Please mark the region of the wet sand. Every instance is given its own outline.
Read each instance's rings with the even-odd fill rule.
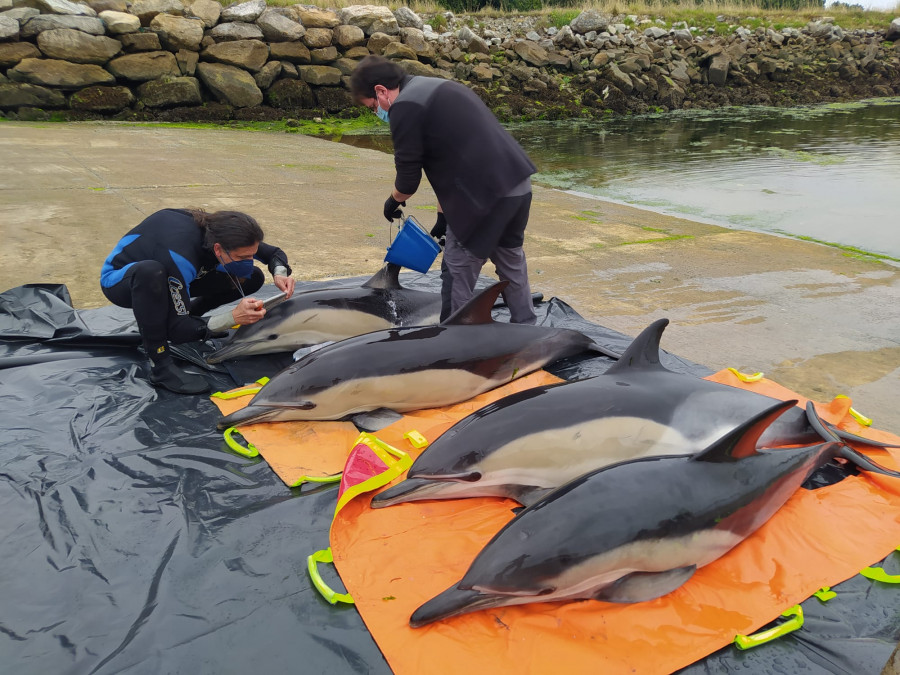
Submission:
[[[733,367],[750,374],[758,371],[806,396],[825,402],[839,394],[850,396],[856,409],[874,419],[875,426],[900,434],[900,269],[881,262],[850,257],[835,248],[758,233],[732,230],[537,187],[526,242],[533,290],[563,299],[590,320],[633,336],[657,317],[672,321],[663,338],[663,348],[715,369]],[[257,217],[268,239],[288,252],[297,279],[317,279],[371,274],[379,268],[391,233],[380,212],[393,180],[393,158],[383,153],[293,134],[222,130],[166,128],[107,123],[59,124],[1,123],[0,132],[0,220],[4,240],[0,250],[0,291],[28,283],[66,283],[78,309],[106,305],[98,283],[100,265],[121,235],[155,210],[172,206],[243,210]],[[434,195],[425,183],[407,209],[428,227],[434,222]]]

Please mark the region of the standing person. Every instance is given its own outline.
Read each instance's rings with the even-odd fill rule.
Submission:
[[[472,297],[479,273],[488,258],[495,264],[499,278],[510,282],[503,294],[513,323],[536,323],[524,254],[522,247],[532,199],[530,177],[537,168],[474,92],[457,82],[435,78],[407,75],[400,66],[380,56],[367,56],[357,66],[351,76],[351,91],[357,102],[371,109],[382,121],[389,122],[393,141],[396,175],[393,189],[384,206],[384,215],[389,221],[401,216],[399,209],[418,189],[423,169],[439,201],[437,221],[430,235],[446,239],[441,269],[443,321]]]
[[[295,283],[285,254],[281,249],[263,242],[263,231],[252,216],[236,211],[205,212],[185,209],[164,209],[151,214],[122,238],[104,262],[100,277],[102,293],[115,305],[133,309],[144,347],[151,361],[150,383],[177,393],[194,394],[208,391],[209,385],[202,376],[185,372],[175,366],[167,345],[207,339],[224,335],[224,330],[236,324],[253,324],[264,316],[263,302],[248,296],[263,287],[265,276],[253,263],[254,258],[268,265],[276,286],[290,297]],[[207,311],[242,297],[233,310],[212,316],[207,320],[200,318]]]

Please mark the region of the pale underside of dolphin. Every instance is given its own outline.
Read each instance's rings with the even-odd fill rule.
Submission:
[[[370,332],[394,327],[438,324],[441,304],[440,294],[404,288],[400,285],[398,275],[400,266],[387,263],[381,270],[361,286],[328,288],[296,293],[292,297],[268,310],[266,316],[256,323],[239,327],[232,335],[227,343],[206,358],[208,363],[218,363],[225,360],[253,355],[292,351],[306,346],[340,340]]]
[[[220,420],[219,428],[264,421],[333,420],[346,418],[357,413],[386,408],[399,412],[445,406],[463,401],[534,371],[551,362],[587,351],[606,352],[589,338],[576,330],[495,322],[491,317],[492,305],[507,282],[500,282],[482,292],[440,325],[382,330],[334,343],[305,356],[275,376],[256,394],[247,407]]]
[[[418,500],[495,496],[510,498],[527,505],[566,482],[583,474],[621,461],[651,456],[695,453],[778,401],[772,398],[666,369],[660,362],[659,341],[669,320],[659,319],[643,331],[605,374],[577,382],[543,386],[507,396],[464,418],[433,442],[413,463],[406,480],[376,495],[371,502],[374,508]],[[808,444],[821,440],[801,408],[794,407],[777,418],[760,437],[760,447]],[[839,431],[849,439],[878,446],[883,445]]]
[[[771,422],[797,401],[779,402],[695,455],[644,458],[612,465],[572,480],[516,515],[480,552],[460,581],[414,611],[409,624],[414,627],[477,610],[527,603],[591,599],[623,603],[652,600],[672,592],[688,580],[696,570],[716,560],[752,534],[775,513],[814,471],[838,455],[868,469],[869,463],[837,439],[810,446],[757,451],[758,441]],[[829,432],[819,424],[811,403],[806,410],[823,435]],[[878,471],[899,478],[899,473],[882,469]]]

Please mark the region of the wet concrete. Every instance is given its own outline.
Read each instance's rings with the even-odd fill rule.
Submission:
[[[758,233],[735,231],[537,187],[525,245],[534,290],[563,299],[588,319],[633,336],[654,319],[667,316],[672,322],[663,339],[664,348],[713,368],[734,367],[746,372],[760,372],[806,396],[825,401],[840,393],[852,397],[856,409],[875,420],[875,426],[900,434],[900,269],[880,262],[849,257],[835,248]],[[245,210],[260,221],[268,240],[285,248],[299,280],[371,274],[380,266],[391,233],[380,212],[393,178],[393,158],[383,153],[292,134],[200,129],[178,129],[115,124],[48,124],[4,123],[0,125],[0,215],[4,242],[0,248],[0,291],[29,282],[66,283],[78,308],[106,305],[98,285],[99,266],[121,235],[145,216],[163,207]],[[434,195],[424,184],[408,209],[428,226],[434,221]]]

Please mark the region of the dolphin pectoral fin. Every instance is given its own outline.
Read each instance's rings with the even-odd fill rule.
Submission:
[[[605,356],[609,357],[615,360],[619,360],[623,355],[623,354],[616,352],[594,342],[592,342],[588,349],[589,351],[598,353]]]
[[[421,627],[433,622],[477,610],[502,605],[506,597],[499,595],[488,595],[480,591],[463,589],[453,586],[425,603],[413,612],[409,621],[409,625],[414,628]]]
[[[388,408],[379,408],[374,410],[350,416],[350,420],[362,431],[373,432],[379,431],[404,417],[395,411]]]
[[[757,454],[757,446],[762,435],[774,421],[787,410],[797,405],[797,399],[788,401],[780,401],[759,413],[714,442],[702,451],[692,457],[690,461],[711,462],[731,462]]]
[[[675,590],[685,583],[694,573],[697,569],[695,565],[673,569],[662,572],[634,572],[620,578],[612,584],[601,589],[594,597],[598,600],[619,603],[633,603],[647,601],[661,597]]]

